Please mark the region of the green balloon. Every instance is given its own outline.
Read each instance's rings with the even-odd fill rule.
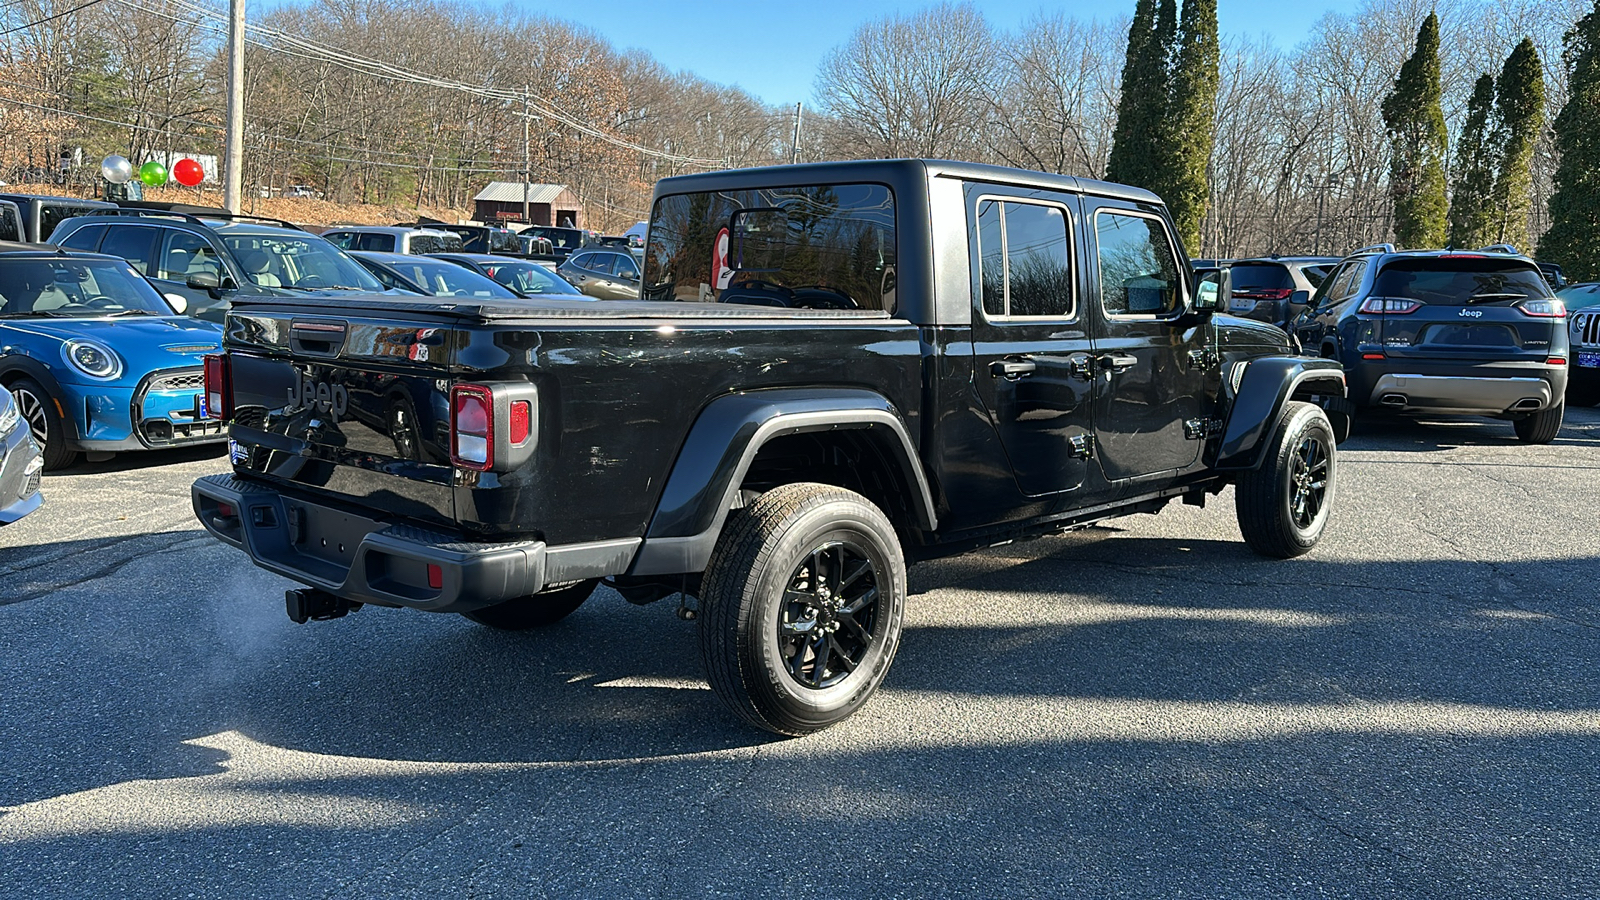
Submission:
[[[147,186],[158,187],[166,183],[168,179],[167,168],[157,161],[150,161],[145,163],[140,167],[138,175],[140,181]]]

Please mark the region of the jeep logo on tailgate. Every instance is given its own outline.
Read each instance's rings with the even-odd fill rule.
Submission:
[[[288,390],[290,404],[319,411],[330,412],[336,417],[342,417],[348,409],[348,393],[346,388],[341,385],[315,381],[307,375],[296,380],[294,387]]]
[[[1464,308],[1458,312],[1458,316],[1465,317],[1476,318],[1480,317],[1484,314],[1481,310],[1467,309]]]

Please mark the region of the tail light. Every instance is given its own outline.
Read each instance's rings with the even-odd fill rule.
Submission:
[[[1515,303],[1515,308],[1524,315],[1541,318],[1560,318],[1566,316],[1566,310],[1563,302],[1553,298],[1533,298]]]
[[[1279,301],[1288,299],[1293,293],[1293,288],[1283,288],[1273,289],[1260,288],[1256,289],[1237,289],[1232,291],[1232,297],[1240,299],[1265,300]]]
[[[451,391],[452,429],[452,463],[465,468],[486,471],[493,467],[495,432],[494,398],[492,389],[479,385],[464,384],[454,386]]]
[[[231,381],[231,360],[225,353],[203,356],[204,393],[202,399],[201,412],[203,417],[227,421],[233,418],[232,388]]]
[[[518,467],[531,456],[535,443],[537,414],[535,389],[531,384],[457,384],[450,390],[451,460],[457,466],[478,471],[509,471]]]
[[[1408,314],[1414,312],[1423,305],[1420,301],[1408,299],[1371,297],[1363,301],[1359,308],[1359,312],[1370,314]]]

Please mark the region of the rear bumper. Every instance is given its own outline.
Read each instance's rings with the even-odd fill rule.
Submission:
[[[374,519],[364,514],[287,494],[270,485],[225,475],[200,478],[192,487],[193,508],[200,521],[216,538],[245,551],[258,566],[351,601],[440,612],[467,612],[540,591],[549,585],[625,572],[641,542],[639,538],[549,548],[543,541],[475,542],[454,534]],[[429,566],[439,569],[430,579]]]
[[[1537,377],[1484,378],[1396,373],[1379,376],[1368,400],[1369,405],[1396,409],[1492,415],[1531,413],[1548,407],[1559,395],[1548,380]]]

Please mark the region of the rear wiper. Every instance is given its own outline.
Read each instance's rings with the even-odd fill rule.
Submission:
[[[1484,300],[1503,299],[1518,299],[1527,297],[1528,295],[1522,293],[1510,292],[1500,292],[1498,293],[1482,293],[1471,295],[1467,300],[1468,304]]]

